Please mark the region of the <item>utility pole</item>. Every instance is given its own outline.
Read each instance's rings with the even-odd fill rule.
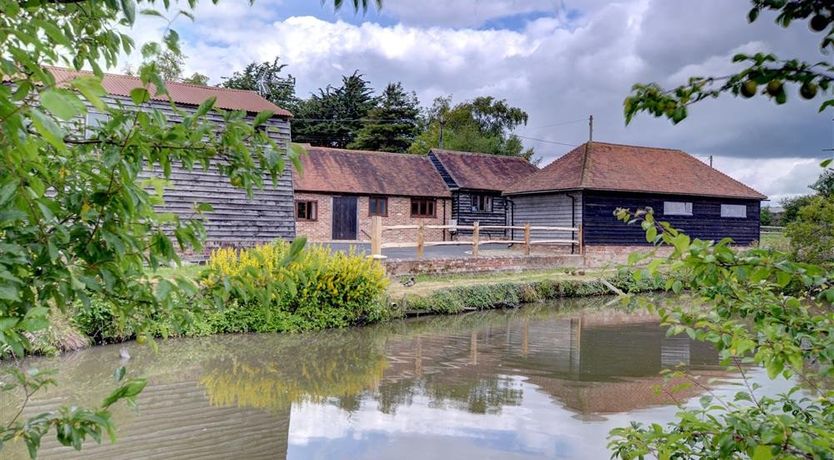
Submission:
[[[709,165],[712,169],[713,167],[713,155],[709,155]]]
[[[594,129],[593,120],[594,120],[593,115],[589,115],[589,144],[593,142],[593,127]]]
[[[444,131],[445,121],[442,115],[441,115],[439,119],[439,148],[442,149],[444,148],[444,136],[443,138]]]

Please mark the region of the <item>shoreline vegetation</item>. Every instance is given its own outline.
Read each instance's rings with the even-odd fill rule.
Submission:
[[[170,338],[242,333],[290,333],[375,324],[414,316],[458,314],[475,311],[517,307],[556,299],[610,295],[620,290],[632,293],[655,291],[663,289],[663,280],[655,279],[636,282],[629,271],[556,269],[482,274],[426,275],[396,279],[389,278],[380,263],[359,254],[332,252],[327,248],[311,247],[301,250],[283,241],[244,250],[216,250],[205,266],[187,264],[174,268],[162,268],[156,273],[162,276],[177,275],[193,279],[206,294],[216,287],[229,295],[220,302],[207,294],[200,301],[181,306],[184,314],[174,315],[158,312],[151,316],[151,321],[120,317],[115,306],[93,298],[90,306],[55,313],[46,331],[32,338],[35,354],[53,355],[94,345]]]

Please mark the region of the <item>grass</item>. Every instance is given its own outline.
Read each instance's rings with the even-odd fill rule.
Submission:
[[[760,246],[767,249],[771,249],[783,252],[788,252],[790,249],[790,241],[783,232],[774,232],[772,233],[762,233],[761,236]]]

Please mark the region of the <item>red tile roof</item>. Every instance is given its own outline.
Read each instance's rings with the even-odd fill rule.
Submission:
[[[441,197],[451,196],[439,174],[426,156],[395,153],[347,150],[318,147],[307,147],[307,154],[301,156],[302,172],[293,172],[294,184],[296,191],[336,193],[349,193],[375,195]]]
[[[275,105],[264,98],[254,91],[233,89],[174,82],[166,82],[166,87],[171,98],[175,103],[187,105],[197,106],[210,97],[216,97],[215,107],[230,110],[243,110],[249,112],[272,111],[275,116],[284,117],[293,117],[290,112]],[[132,89],[143,87],[142,81],[138,77],[114,74],[104,74],[102,84],[109,95],[129,97]],[[58,84],[82,76],[92,75],[92,72],[84,71],[77,71],[65,68],[49,67]],[[164,95],[156,95],[151,88],[152,99],[162,101],[168,101],[168,97]]]
[[[430,150],[440,161],[460,188],[468,189],[491,190],[500,191],[537,171],[536,167],[523,158],[518,157],[454,151],[438,149]]]
[[[766,196],[679,150],[594,142],[581,145],[536,173],[518,182],[506,190],[505,194],[520,194],[550,191],[577,190],[583,189],[656,193],[756,199],[763,200]]]

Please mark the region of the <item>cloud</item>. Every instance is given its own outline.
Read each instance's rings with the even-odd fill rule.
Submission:
[[[518,132],[549,162],[588,138],[586,122],[562,123],[594,116],[596,140],[680,148],[696,155],[728,158],[717,166],[772,196],[796,193],[816,176],[810,168],[831,143],[831,117],[816,113],[820,101],[803,101],[796,97],[796,88],[789,88],[790,103],[779,107],[764,97],[748,101],[727,96],[691,107],[689,119],[678,125],[642,114],[626,128],[621,104],[635,82],[658,82],[667,86],[682,82],[690,75],[725,74],[733,69],[729,59],[737,52],[766,51],[818,60],[817,37],[800,24],[786,30],[773,24],[770,16],[753,25],[746,24],[747,3],[706,0],[694,4],[683,0],[514,0],[509,2],[496,0],[417,0],[384,2],[383,10],[362,16],[276,0],[264,0],[248,10],[243,2],[222,2],[219,9],[206,2],[198,7],[196,23],[178,22],[188,60],[186,73],[197,71],[209,75],[214,83],[252,61],[268,61],[278,55],[298,81],[298,95],[305,96],[319,87],[337,83],[343,75],[359,70],[378,88],[391,81],[401,81],[428,105],[434,97],[451,94],[457,102],[481,95],[498,96],[529,111],[529,125]],[[133,31],[144,38],[160,30],[164,24],[146,28],[144,23]],[[796,175],[780,180],[788,171]]]

